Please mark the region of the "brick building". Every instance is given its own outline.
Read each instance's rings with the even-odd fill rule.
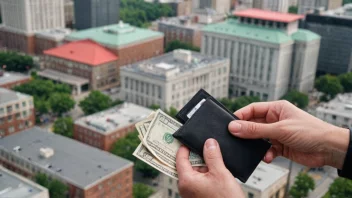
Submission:
[[[0,88],[0,137],[7,136],[32,127],[35,123],[35,112],[33,102],[33,97],[20,93],[9,90],[8,89]]]
[[[134,125],[138,122],[147,117],[152,111],[150,109],[136,105],[132,103],[125,103],[118,106],[112,108],[80,119],[75,121],[74,130],[74,139],[79,141],[104,150],[110,150],[112,145],[120,138],[124,137],[127,134],[135,129]]]
[[[30,78],[32,77],[24,75],[20,73],[10,72],[5,72],[0,70],[0,87],[10,89],[16,86],[27,83],[28,82],[32,79]]]
[[[109,49],[119,57],[118,66],[122,66],[146,59],[162,54],[164,49],[164,37],[162,33],[146,29],[135,27],[121,22],[117,24],[88,29],[80,31],[75,32],[66,37],[66,41],[75,41],[85,39],[91,39]]]
[[[47,132],[42,129],[36,127],[20,133],[19,133],[0,139],[0,163],[6,168],[26,177],[33,179],[36,174],[41,173],[47,174],[49,178],[54,178],[69,186],[68,197],[73,198],[92,198],[109,197],[132,198],[133,172],[133,163],[127,160],[62,136]]]
[[[119,82],[119,69],[117,66],[117,56],[102,46],[92,40],[86,39],[65,44],[61,46],[44,51],[44,55],[41,61],[41,65],[44,70],[38,73],[39,76],[70,85],[73,89],[74,94],[80,94],[82,90],[84,91],[89,89],[96,90],[102,90],[111,88],[117,86]]]
[[[71,33],[71,31],[70,29],[62,28],[57,28],[55,29],[51,29],[36,33],[35,36],[35,54],[37,54],[39,55],[43,53],[43,51],[53,48],[57,47],[63,44],[64,37]]]

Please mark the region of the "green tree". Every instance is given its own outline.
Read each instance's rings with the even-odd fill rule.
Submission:
[[[29,70],[34,66],[34,62],[32,58],[32,57],[26,55],[22,55],[15,52],[0,52],[0,66],[4,66],[3,70],[4,69],[8,71],[24,72]]]
[[[51,107],[52,112],[53,112],[61,116],[62,114],[67,112],[74,108],[75,104],[75,102],[70,95],[61,93],[55,93],[51,95],[49,99],[49,103]]]
[[[49,183],[50,183],[48,179],[46,174],[41,173],[37,173],[39,174],[35,175],[35,182],[42,186],[47,188],[49,187]]]
[[[231,109],[233,112],[238,110],[254,102],[260,102],[260,98],[255,96],[243,96],[236,98],[233,104],[232,103],[232,107]]]
[[[288,10],[289,13],[297,14],[298,12],[298,7],[296,6],[290,6]]]
[[[118,100],[113,101],[111,104],[111,106],[116,106],[124,103],[124,101],[122,100],[116,99]]]
[[[160,105],[154,104],[153,104],[148,107],[151,109],[156,110],[160,109]]]
[[[154,192],[154,191],[151,187],[141,183],[135,183],[133,186],[133,197],[136,198],[149,198],[149,196],[151,196]]]
[[[62,135],[67,137],[72,138],[73,136],[74,123],[72,118],[70,117],[59,117],[54,123],[53,127],[53,131],[54,133]]]
[[[343,0],[343,5],[347,4],[352,3],[352,0]]]
[[[329,100],[332,99],[338,94],[344,92],[343,87],[340,82],[338,78],[335,76],[329,75],[325,75],[318,78],[315,83],[315,87],[318,91],[323,92],[325,96],[323,96]]]
[[[160,173],[160,172],[147,164],[142,161],[138,160],[135,162],[135,166],[136,170],[140,172],[141,174],[142,172],[143,177],[148,178],[156,178]]]
[[[86,116],[87,115],[94,114],[94,113],[102,111],[107,109],[112,106],[112,101],[110,98],[99,91],[92,91],[86,98],[79,103],[79,105],[82,109]]]
[[[329,190],[325,198],[352,198],[352,180],[347,179],[343,178],[338,178],[330,185]]]
[[[40,185],[48,189],[49,191],[50,198],[59,198],[66,197],[66,194],[68,190],[68,188],[66,185],[59,181],[55,179],[53,180],[49,180],[46,174],[38,173],[35,177],[35,181]]]
[[[352,72],[347,73],[343,74],[342,74],[338,77],[342,86],[343,86],[345,92],[352,92]]]
[[[170,52],[177,49],[184,49],[188,50],[195,51],[199,52],[200,50],[200,48],[198,47],[196,47],[188,43],[185,43],[178,40],[175,40],[170,42],[166,45],[165,50],[165,52]]]
[[[223,104],[227,109],[232,110],[232,106],[234,102],[232,99],[226,98],[221,98],[223,99],[219,99],[219,102]]]
[[[314,180],[307,174],[302,172],[295,178],[295,182],[294,184],[291,188],[289,192],[290,196],[293,198],[304,198],[308,196],[309,191],[314,189],[315,188],[315,184]]]
[[[174,118],[176,118],[176,116],[178,112],[179,111],[175,108],[174,107],[170,107],[168,111],[167,109],[165,112],[166,113],[170,116]]]
[[[36,97],[38,96],[34,96],[34,104],[36,112],[40,114],[44,114],[49,112],[50,108],[50,104],[45,100],[41,100],[43,99]]]
[[[296,106],[302,109],[306,108],[307,107],[309,103],[309,99],[308,95],[295,90],[292,90],[287,93],[287,94],[282,97],[282,99],[286,100],[290,102]]]

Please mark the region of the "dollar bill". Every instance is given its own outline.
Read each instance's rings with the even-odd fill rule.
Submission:
[[[155,157],[163,163],[176,170],[176,155],[178,150],[181,145],[182,144],[171,135],[176,132],[182,125],[182,124],[178,122],[168,115],[159,109],[155,114],[155,116],[152,121],[149,125],[149,128],[146,134],[144,135],[143,144]],[[204,161],[200,156],[195,153],[191,152],[190,157],[190,163],[194,166],[204,166]]]
[[[155,115],[155,112],[152,112],[146,119],[139,122],[135,124],[135,126],[137,130],[138,131],[140,136],[144,138],[145,134],[146,134],[149,127],[149,125],[152,121]]]
[[[176,170],[162,163],[145,147],[144,147],[142,143],[141,142],[135,151],[134,151],[133,155],[144,162],[163,173],[177,180],[178,180],[178,175]]]

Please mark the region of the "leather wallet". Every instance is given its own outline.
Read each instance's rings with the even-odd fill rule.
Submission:
[[[216,139],[219,143],[225,166],[232,174],[242,182],[246,182],[265,155],[266,151],[272,146],[269,142],[263,139],[257,139],[253,140],[241,139],[234,136],[228,131],[228,124],[232,121],[238,119],[237,117],[228,110],[218,101],[203,90],[200,90],[182,110],[178,113],[176,117],[180,122],[184,124],[173,136],[194,152],[203,157],[203,147],[206,140],[210,138]]]

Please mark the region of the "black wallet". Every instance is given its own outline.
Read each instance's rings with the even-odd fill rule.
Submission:
[[[228,130],[228,124],[232,121],[238,119],[235,115],[228,110],[219,102],[205,91],[202,89],[180,110],[176,117],[183,125],[173,136],[193,151],[203,157],[203,147],[206,140],[210,138],[216,139],[219,143],[224,162],[225,165],[232,174],[242,182],[246,182],[265,155],[267,151],[271,146],[269,142],[263,139],[250,140],[234,137]]]

